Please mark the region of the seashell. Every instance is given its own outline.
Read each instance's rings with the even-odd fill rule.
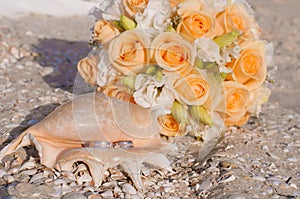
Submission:
[[[84,183],[85,182],[91,182],[92,181],[92,177],[88,174],[90,173],[85,172],[84,174],[77,178],[78,185],[79,183],[80,185]]]
[[[90,186],[85,186],[83,189],[83,191],[90,192],[95,192],[94,187]]]
[[[84,164],[80,164],[76,167],[75,167],[73,171],[75,175],[77,175],[85,171],[88,171],[88,167]]]
[[[41,75],[44,76],[50,75],[50,74],[54,72],[54,68],[50,66],[46,66],[48,67],[43,67],[41,71],[40,72]]]
[[[153,192],[147,192],[146,194],[147,198],[154,198],[155,197],[155,193]]]
[[[204,191],[208,191],[212,185],[212,182],[210,181],[204,181],[199,185],[199,189]]]
[[[255,181],[256,180],[263,182],[266,181],[266,178],[265,178],[261,176],[254,176],[252,177]]]
[[[13,161],[12,162],[10,166],[12,168],[14,168],[19,167],[22,163],[23,162],[19,159],[17,159]],[[19,171],[19,168],[18,169]]]
[[[224,168],[231,168],[236,169],[240,167],[236,164],[232,162],[223,161],[219,163],[220,166]]]
[[[298,189],[297,185],[293,183],[292,183],[289,185],[295,189]]]
[[[55,170],[53,171],[55,176],[56,176],[56,178],[61,176],[61,172],[59,172]]]
[[[223,180],[219,181],[220,184],[225,183],[227,183],[235,180],[237,178],[233,175],[230,175],[229,177]]]
[[[282,183],[279,188],[282,189],[289,189],[294,188],[294,187],[286,183]],[[297,190],[297,187],[296,188]]]
[[[125,183],[122,187],[123,192],[133,195],[135,195],[137,192],[135,188],[131,185],[127,183]]]
[[[281,158],[276,155],[275,154],[271,152],[267,152],[266,154],[267,154],[271,157],[276,160],[280,160]]]
[[[110,190],[108,190],[100,194],[102,197],[107,198],[112,198],[113,196],[113,192]]]
[[[246,199],[244,196],[236,194],[230,196],[227,198],[232,199]]]
[[[20,171],[22,171],[26,169],[32,169],[36,167],[36,164],[32,158],[30,159],[28,159],[30,160],[26,162],[20,167]]]
[[[66,180],[62,179],[56,179],[54,182],[55,185],[58,185],[67,184]]]
[[[112,187],[113,187],[117,186],[117,182],[113,181],[111,181],[103,183],[101,187],[107,188]]]
[[[0,172],[0,178],[1,178],[8,173],[6,171],[1,169]]]
[[[12,175],[8,174],[4,175],[3,174],[3,179],[9,184],[15,181],[15,179]]]
[[[54,192],[51,193],[51,196],[54,198],[59,198],[62,194],[62,192],[61,187],[54,187]]]
[[[46,179],[44,182],[49,185],[49,184],[53,185],[54,184],[54,180],[52,179]]]
[[[238,155],[239,154],[235,154],[228,152],[218,152],[214,154],[212,154],[212,156],[217,157],[237,157]]]
[[[12,46],[14,47],[10,47],[9,50],[9,51],[16,59],[20,59],[22,56],[22,55],[18,49],[19,48]]]
[[[26,183],[30,180],[30,176],[26,175],[24,176],[18,177],[18,181],[25,182]]]
[[[275,181],[271,181],[273,185],[278,186],[282,183],[281,182],[276,180]]]
[[[73,171],[77,180],[83,183],[92,181],[96,187],[101,185],[104,172],[109,167],[120,165],[129,175],[138,189],[142,189],[143,185],[140,176],[140,166],[145,162],[158,168],[163,168],[170,171],[169,161],[160,149],[163,149],[164,144],[159,135],[159,126],[156,119],[158,116],[149,110],[130,103],[117,100],[98,93],[93,93],[80,96],[56,109],[43,120],[27,129],[21,134],[11,143],[2,149],[0,156],[0,160],[5,156],[14,152],[19,148],[29,145],[34,145],[39,154],[41,164],[51,168],[56,168],[62,171]],[[85,147],[86,142],[101,141],[116,142],[122,140],[130,140],[134,144],[134,148],[122,149],[114,148],[107,150]],[[36,174],[30,179],[30,183],[37,182],[50,174],[46,172]],[[36,164],[30,161],[23,164],[20,169],[23,170],[36,168]],[[74,163],[79,161],[85,164],[76,168],[72,167]],[[59,172],[53,171],[54,178],[61,175]],[[142,126],[140,122],[143,117]],[[88,171],[92,174],[89,176]]]
[[[12,168],[8,170],[8,173],[11,174],[17,174],[19,172],[19,168]]]
[[[114,193],[122,193],[122,191],[120,187],[116,185],[115,187],[114,185]]]
[[[77,186],[76,182],[72,182],[68,185],[70,185],[70,187],[74,187]]]
[[[288,158],[287,160],[290,162],[296,163],[299,162],[300,159],[298,158]]]
[[[127,179],[126,176],[124,176],[121,172],[117,172],[113,174],[109,177],[113,180],[118,181],[119,181]]]
[[[169,193],[173,192],[174,191],[174,187],[172,186],[163,186],[163,188],[164,192]]]
[[[73,181],[76,181],[76,177],[75,176],[72,172],[68,171],[65,171],[61,172],[62,175],[69,179]]]
[[[102,197],[98,194],[91,194],[93,195],[89,195],[88,198],[89,199],[102,199]],[[104,197],[104,196],[103,195],[103,197]]]
[[[62,193],[65,194],[63,193],[68,193],[74,190],[73,189],[71,186],[70,186],[66,184],[63,184],[61,188],[62,188]]]
[[[37,169],[30,169],[28,170],[24,170],[20,172],[20,175],[33,175],[37,173]]]
[[[29,182],[30,183],[35,183],[47,177],[48,176],[46,176],[42,173],[38,173],[33,176],[32,177]]]
[[[68,193],[64,195],[62,194],[63,195],[62,198],[63,199],[76,199],[74,198],[79,199],[86,199],[85,195],[84,197],[80,192],[71,192],[73,193]]]

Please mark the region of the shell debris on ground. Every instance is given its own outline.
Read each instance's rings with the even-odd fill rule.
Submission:
[[[90,199],[105,198],[236,198],[300,198],[300,110],[299,73],[300,69],[299,60],[299,50],[297,46],[300,42],[298,35],[300,24],[298,9],[300,4],[298,0],[285,1],[281,0],[270,0],[260,1],[248,0],[258,15],[258,20],[262,28],[263,37],[274,42],[275,50],[275,63],[278,67],[276,77],[272,73],[277,68],[270,68],[270,73],[275,81],[270,102],[264,106],[263,114],[258,118],[252,118],[243,128],[231,127],[226,130],[224,137],[206,159],[200,162],[189,152],[181,151],[171,162],[172,171],[144,168],[142,181],[147,191],[141,192],[136,190],[126,174],[118,168],[110,168],[105,172],[103,184],[99,187],[93,187],[91,183],[91,176],[85,165],[79,164],[74,166],[73,172],[61,172],[39,164],[39,159],[34,149],[30,148],[21,149],[3,160],[0,164],[0,199],[8,196],[19,198],[86,198]],[[89,52],[87,41],[90,35],[89,28],[93,24],[85,17],[60,18],[45,16],[32,15],[16,19],[0,18],[0,118],[1,148],[7,144],[25,129],[41,120],[60,104],[72,99],[72,91],[74,80],[76,76],[76,63]],[[69,74],[66,80],[64,74]]]

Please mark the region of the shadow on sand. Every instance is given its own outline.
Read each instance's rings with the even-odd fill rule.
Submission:
[[[60,88],[68,92],[72,92],[74,81],[76,77],[77,73],[77,64],[79,60],[87,56],[91,49],[87,42],[77,41],[71,41],[55,39],[42,39],[37,46],[33,46],[33,50],[37,55],[36,60],[42,67],[46,67],[50,70],[49,74],[45,75],[42,79],[53,88]]]
[[[51,103],[49,104],[40,106],[36,108],[31,110],[30,112],[21,123],[18,127],[15,128],[10,131],[8,139],[1,144],[0,146],[0,150],[1,150],[9,143],[15,138],[28,128],[34,124],[35,124],[42,120],[48,115],[57,107],[61,104],[58,103]]]

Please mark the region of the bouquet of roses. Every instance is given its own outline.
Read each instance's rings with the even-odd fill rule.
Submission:
[[[92,42],[95,46],[92,52],[78,63],[78,70],[89,85],[97,86],[97,90],[110,97],[114,97],[147,108],[164,112],[158,116],[158,122],[161,126],[160,134],[168,136],[184,135],[189,133],[201,138],[205,129],[218,125],[242,125],[246,123],[251,115],[260,113],[261,106],[269,97],[270,91],[263,85],[267,75],[267,66],[272,62],[272,45],[259,39],[260,30],[254,18],[252,10],[245,0],[103,0],[91,10],[91,14],[97,19],[93,29],[93,35]]]

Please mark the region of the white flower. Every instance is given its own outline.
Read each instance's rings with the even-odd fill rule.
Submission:
[[[221,65],[219,69],[219,72],[223,73],[222,72],[227,74],[232,73],[232,69],[230,68],[224,67],[226,66]]]
[[[163,30],[166,28],[167,20],[169,17],[171,10],[170,6],[169,1],[163,0],[149,0],[148,4],[146,8],[143,13],[137,13],[135,16],[135,21],[136,21],[138,25],[136,26],[139,28],[146,28],[153,27],[158,30]]]
[[[159,95],[156,100],[158,105],[162,106],[166,111],[167,109],[167,113],[171,113],[171,109],[175,98],[173,94],[170,89],[166,86],[165,85],[162,89],[161,93]]]
[[[210,39],[206,38],[201,38],[194,41],[194,51],[195,51],[197,56],[203,60],[205,62],[215,62],[219,65],[222,59],[222,58],[220,54],[220,49],[218,45]]]
[[[133,94],[134,99],[137,104],[145,108],[150,108],[157,106],[159,106],[169,112],[171,108],[174,101],[174,97],[172,93],[165,85],[165,78],[161,81],[157,81],[155,76],[151,76],[142,74],[139,74],[136,79],[135,86],[135,91]]]
[[[250,15],[254,15],[254,12],[249,3],[245,0],[231,0],[231,4],[235,4],[244,6],[244,7]]]
[[[91,9],[89,12],[89,14],[94,16],[97,20],[101,19],[108,20],[119,20],[122,13],[122,9],[121,5],[120,0],[101,0],[99,4]]]
[[[109,57],[107,52],[105,49],[101,49],[99,53],[99,57],[100,59],[98,65],[99,72],[98,73],[97,78],[97,82],[98,86],[102,87],[104,86],[115,79],[118,73],[111,65]]]
[[[223,11],[227,5],[228,4],[228,0],[208,0],[208,4],[212,7],[218,11]]]
[[[268,100],[270,96],[271,92],[268,88],[264,87],[261,87],[255,90],[251,93],[251,101],[250,106],[247,111],[253,114],[258,117],[258,116],[261,111],[262,104],[263,104],[268,101]]]

